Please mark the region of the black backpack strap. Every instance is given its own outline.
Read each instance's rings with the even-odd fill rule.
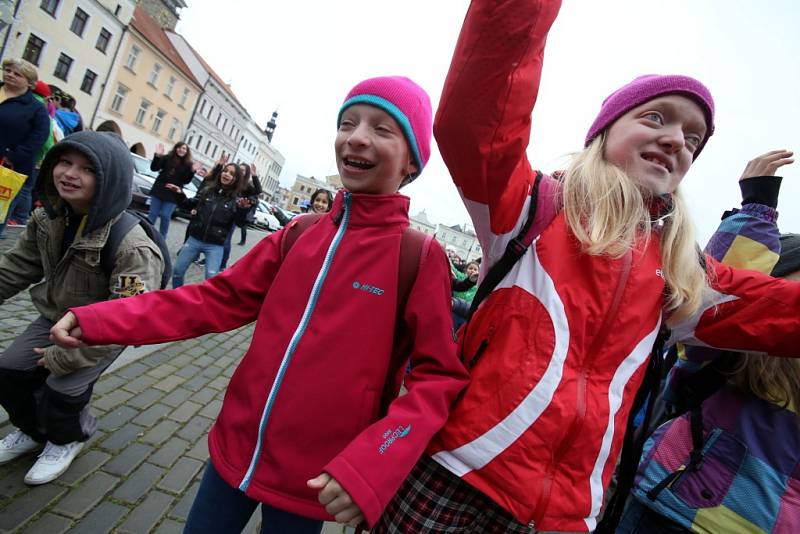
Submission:
[[[107,239],[101,251],[100,260],[101,267],[106,276],[110,277],[113,272],[116,262],[116,253],[123,239],[135,226],[139,224],[139,218],[127,211],[123,211],[121,217],[112,225]]]

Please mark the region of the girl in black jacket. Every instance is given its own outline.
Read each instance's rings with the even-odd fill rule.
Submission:
[[[180,251],[174,267],[172,283],[174,288],[182,286],[185,273],[189,265],[203,253],[205,257],[205,279],[210,278],[219,272],[225,242],[234,224],[241,224],[246,216],[248,205],[241,196],[245,185],[241,171],[236,164],[228,164],[223,167],[215,167],[206,186],[201,189],[194,198],[185,201],[186,208],[191,208],[193,215],[188,227],[188,239]]]
[[[151,170],[160,172],[151,190],[150,197],[150,207],[148,218],[151,224],[155,225],[156,219],[160,217],[159,231],[166,239],[172,215],[177,205],[180,200],[183,186],[190,182],[194,174],[194,166],[189,146],[183,142],[178,142],[168,154],[164,155],[164,145],[158,144],[151,166]]]

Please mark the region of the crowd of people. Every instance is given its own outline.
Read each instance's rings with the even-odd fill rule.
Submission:
[[[190,201],[180,193],[195,171],[189,147],[179,142],[167,155],[161,146],[151,168],[160,172],[150,218],[166,235],[174,206],[185,202],[194,212],[173,274],[173,289],[158,291],[165,258],[139,226],[129,232],[106,273],[97,259],[130,195],[130,160],[119,137],[111,133],[74,132],[44,154],[37,187],[44,200],[14,247],[0,258],[0,300],[29,287],[40,316],[0,357],[0,401],[16,429],[0,442],[0,463],[42,450],[25,482],[42,484],[64,473],[94,429],[89,404],[93,384],[124,346],[176,341],[256,323],[251,345],[230,380],[222,409],[208,436],[210,456],[184,532],[239,532],[260,505],[263,532],[320,533],[324,519],[370,529],[374,533],[503,532],[800,532],[800,420],[796,414],[800,395],[800,236],[778,231],[779,170],[794,162],[792,151],[776,150],[753,158],[738,179],[743,205],[727,213],[704,251],[696,243],[680,184],[715,132],[715,99],[701,81],[685,75],[644,75],[624,84],[605,99],[568,167],[551,175],[534,169],[527,156],[547,34],[560,9],[559,0],[473,0],[463,25],[435,117],[425,89],[403,76],[376,77],[355,84],[338,110],[333,152],[344,189],[314,192],[309,212],[263,239],[239,261],[223,270],[225,245],[253,207],[260,186],[253,167],[220,161]],[[398,192],[421,174],[430,156],[433,135],[476,229],[484,258],[467,263],[408,225],[409,199]],[[9,74],[0,108],[36,84],[20,69]],[[206,281],[183,286],[185,268],[203,252],[206,260]],[[19,157],[8,143],[5,157]]]

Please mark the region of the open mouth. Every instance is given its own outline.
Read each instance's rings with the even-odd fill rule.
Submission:
[[[59,182],[59,184],[60,188],[66,192],[72,192],[76,191],[80,189],[80,187],[74,184],[69,183],[65,182]]]
[[[345,166],[360,170],[368,170],[374,167],[375,164],[365,159],[354,157],[344,157],[343,162]]]
[[[657,154],[651,153],[645,153],[640,156],[645,160],[655,164],[663,168],[669,172],[673,171],[672,170],[671,165],[667,159]]]

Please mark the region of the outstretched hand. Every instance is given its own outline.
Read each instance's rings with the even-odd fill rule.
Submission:
[[[155,154],[161,156],[165,154],[165,148],[163,144],[162,143],[158,143],[155,150]]]
[[[77,317],[71,312],[67,312],[58,322],[56,322],[50,330],[50,340],[55,344],[63,348],[71,349],[84,347],[87,345],[81,340],[82,334],[81,328],[78,325]]]
[[[315,478],[307,481],[308,488],[319,490],[318,497],[319,502],[325,507],[325,510],[335,518],[337,522],[356,527],[364,521],[364,517],[359,507],[355,504],[350,496],[334,478],[324,472]]]
[[[774,176],[777,170],[783,166],[794,162],[792,151],[784,150],[774,150],[755,158],[748,163],[739,181],[758,176]]]

